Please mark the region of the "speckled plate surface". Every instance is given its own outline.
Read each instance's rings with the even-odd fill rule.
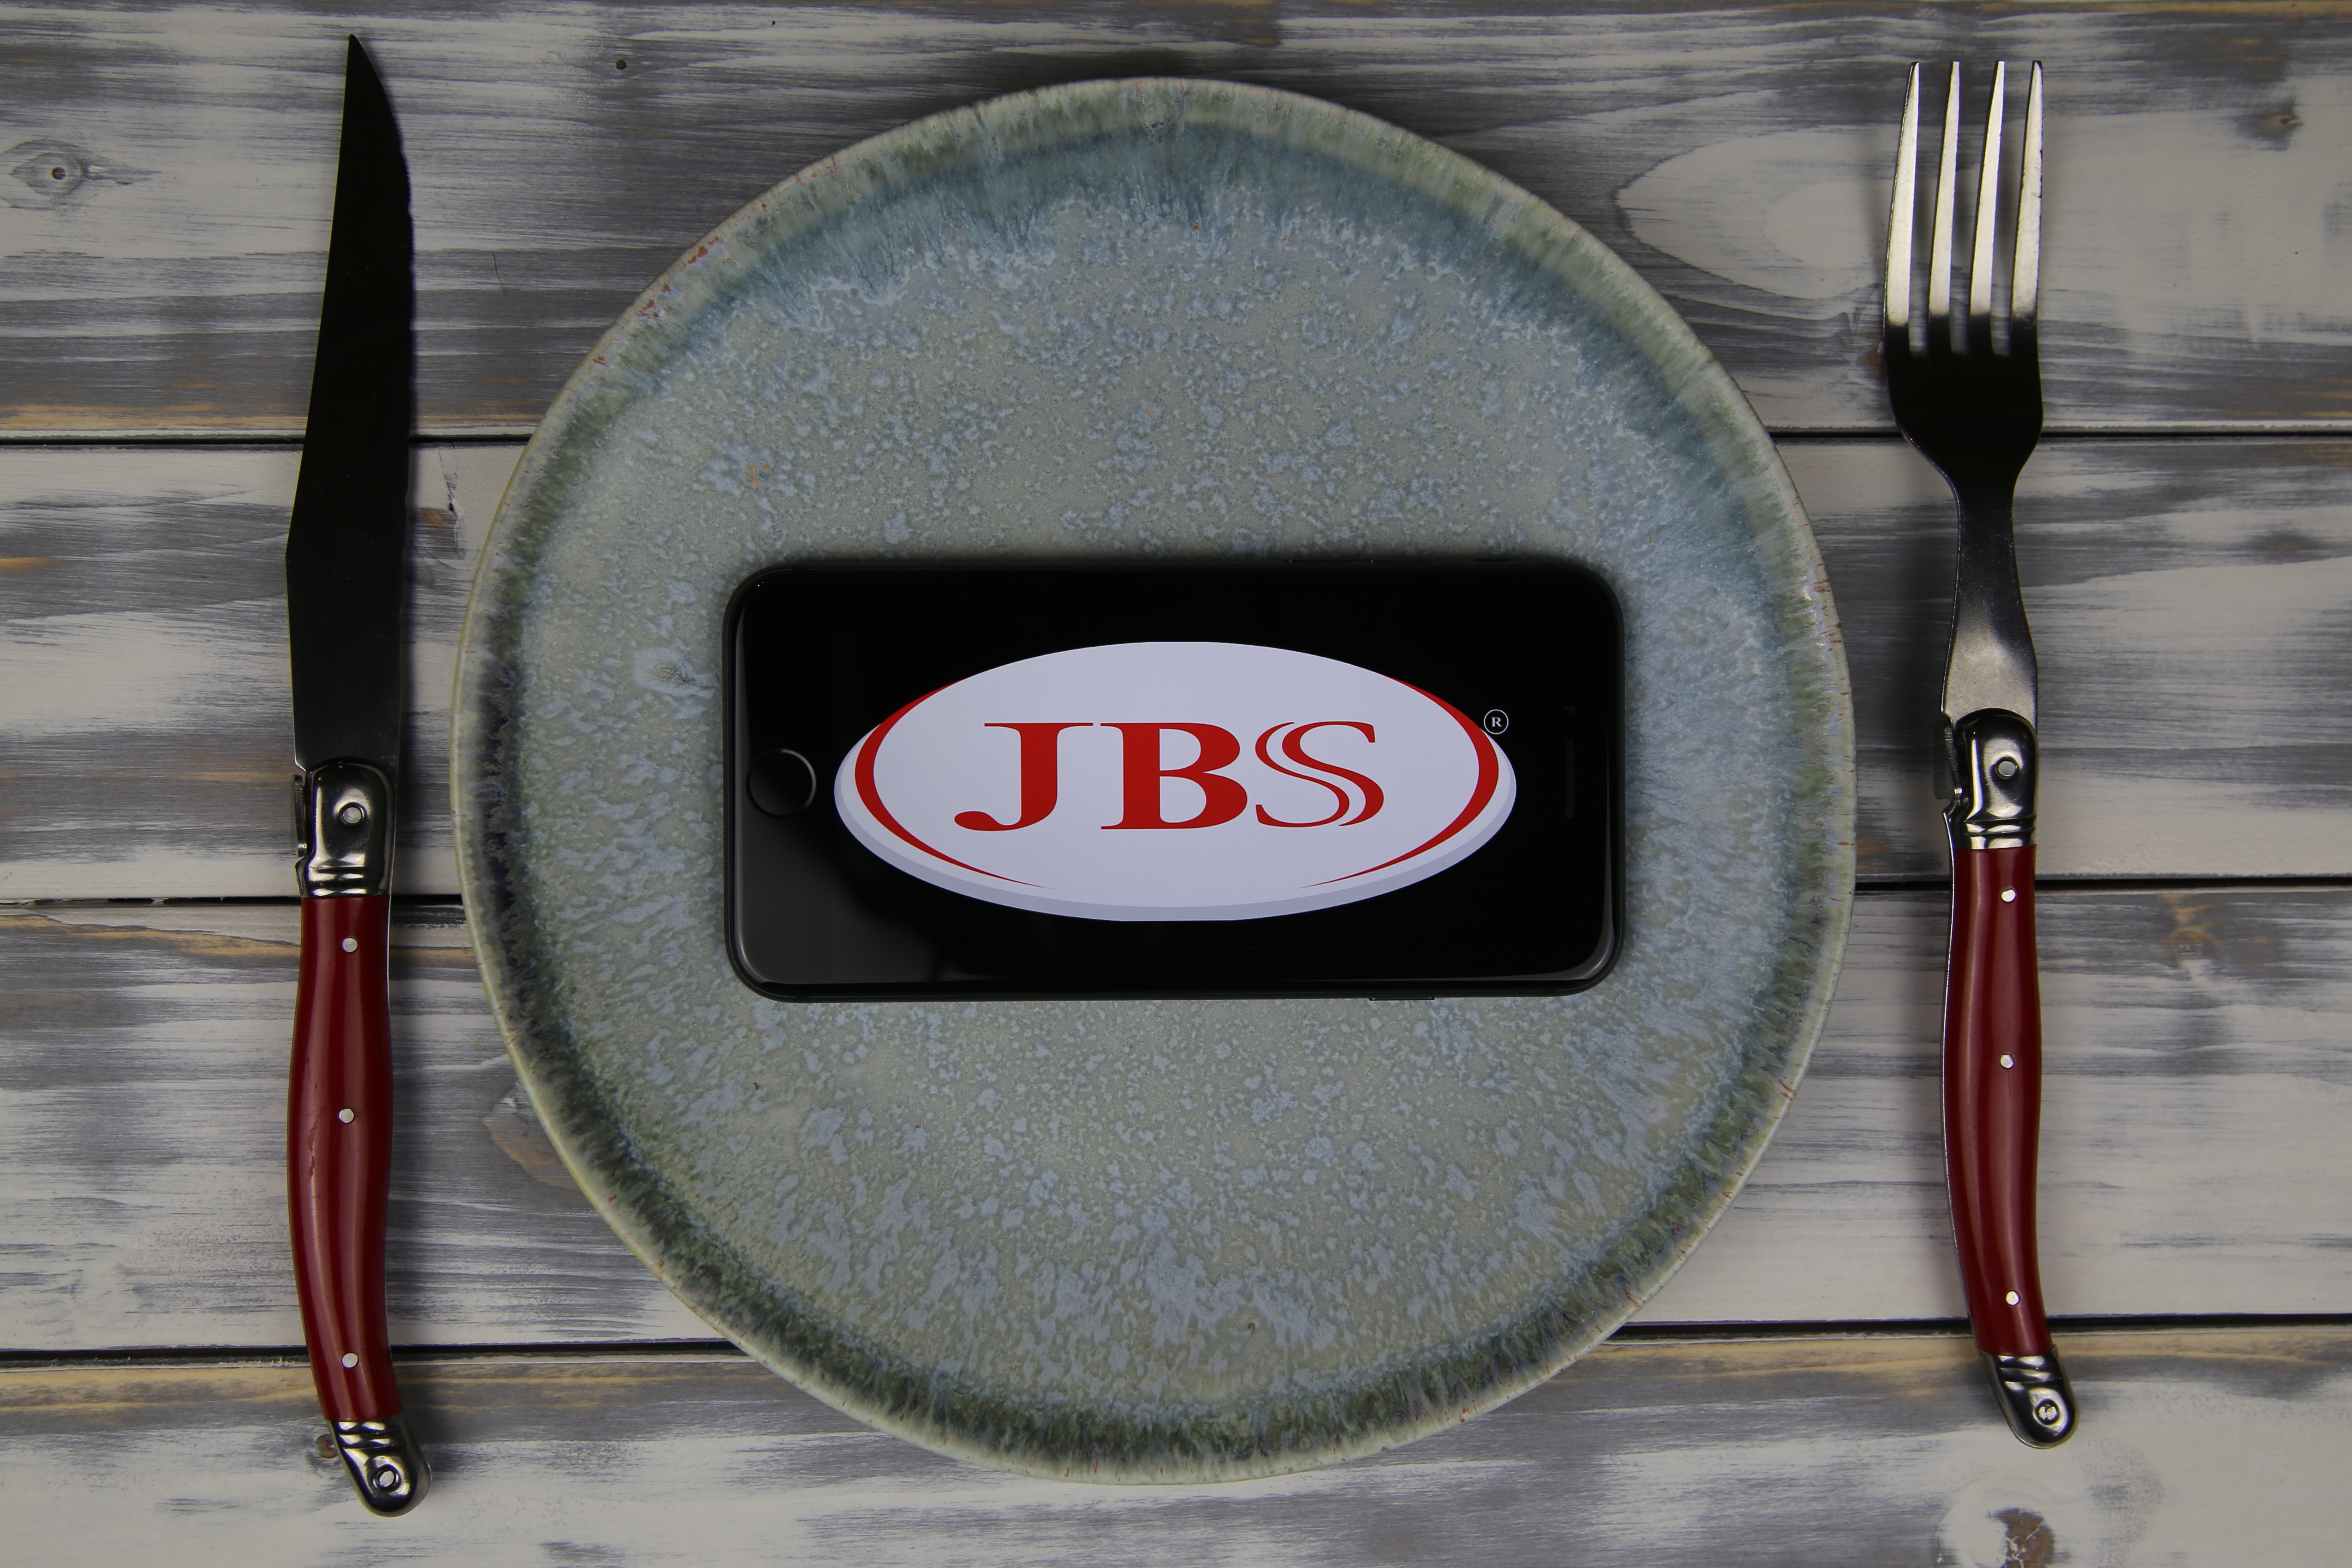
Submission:
[[[460,859],[484,974],[517,1063],[564,1158],[618,1232],[689,1305],[751,1353],[833,1405],[919,1444],[1026,1472],[1105,1480],[1190,1480],[1292,1470],[1398,1445],[1511,1397],[1597,1342],[1674,1272],[1758,1158],[1818,1034],[1845,933],[1853,872],[1851,714],[1834,619],[1814,545],[1772,447],[1730,382],[1667,306],[1597,242],[1513,185],[1428,142],[1328,103],[1231,84],[1145,79],[1059,87],[922,121],[825,160],[738,212],[654,285],[583,363],[525,453],[480,565],[461,650],[455,740]],[[806,1005],[761,999],[730,973],[722,932],[719,622],[730,591],[756,568],[793,558],[1229,558],[1566,557],[1602,572],[1627,612],[1628,933],[1617,970],[1591,993],[1551,999]]]

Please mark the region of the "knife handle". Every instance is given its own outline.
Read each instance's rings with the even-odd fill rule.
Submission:
[[[404,1513],[424,1494],[430,1474],[408,1435],[389,1351],[384,1299],[384,1252],[393,1119],[388,981],[389,896],[308,896],[301,900],[301,938],[289,1100],[289,1197],[293,1258],[304,1332],[318,1396],[362,1501],[380,1515]]]

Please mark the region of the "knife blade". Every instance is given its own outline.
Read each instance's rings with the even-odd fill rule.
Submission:
[[[406,168],[387,94],[357,37],[349,41],[336,190],[317,352],[286,554],[293,717],[298,885],[301,894],[301,941],[288,1108],[289,1230],[306,1342],[320,1407],[362,1501],[379,1515],[404,1514],[425,1493],[431,1473],[406,1425],[389,1350],[384,1299],[384,1247],[393,1122],[388,985],[389,890],[402,721],[410,436],[414,421],[413,246]]]

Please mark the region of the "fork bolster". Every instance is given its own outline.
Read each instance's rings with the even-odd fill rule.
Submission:
[[[2032,845],[2038,776],[2038,747],[2033,726],[2017,714],[1991,709],[1971,714],[1948,731],[1948,762],[1954,788],[1947,811],[1955,853]]]

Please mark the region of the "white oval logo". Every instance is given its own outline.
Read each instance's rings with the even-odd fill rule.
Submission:
[[[1317,910],[1366,899],[1432,876],[1475,852],[1498,830],[1516,800],[1513,769],[1479,725],[1443,700],[1387,676],[1304,652],[1232,643],[1161,642],[1102,646],[1045,655],[989,669],[909,702],[858,742],[835,774],[835,804],[855,837],[890,864],[940,887],[1012,908],[1105,920],[1239,920]]]

